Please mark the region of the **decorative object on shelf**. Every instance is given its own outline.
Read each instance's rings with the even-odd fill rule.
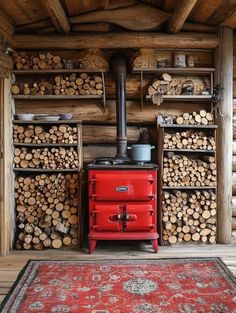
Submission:
[[[36,54],[29,54],[25,52],[17,52],[13,54],[13,56],[14,68],[18,70],[43,70],[58,69],[62,69],[63,67],[62,60],[60,56],[59,55],[55,55],[49,52],[45,53],[41,52]]]
[[[167,67],[167,60],[165,59],[161,59],[163,60],[157,61],[157,67],[159,68],[163,68]]]
[[[104,71],[108,71],[109,69],[109,65],[107,61],[105,59],[101,50],[102,49],[86,49],[82,54],[82,56],[79,61],[82,62],[83,66],[84,69],[87,70],[100,71],[98,70]]]
[[[23,121],[32,121],[34,118],[34,114],[30,113],[26,113],[24,114],[16,114],[14,115],[15,119]]]
[[[68,69],[73,69],[73,64],[72,60],[68,60],[64,59],[62,60],[63,68]]]
[[[35,144],[44,144],[48,143],[53,144],[53,143],[58,144],[73,144],[77,143],[78,131],[77,127],[66,124],[52,125],[46,127],[41,125],[19,125],[15,124],[13,127],[13,143],[18,144],[16,143]]]
[[[161,123],[168,125],[172,125],[173,123],[173,116],[169,115],[164,115],[163,117],[162,115],[163,122]]]
[[[194,84],[192,80],[186,80],[182,82],[182,87],[181,94],[186,95],[193,95],[194,93]]]
[[[193,56],[189,55],[187,55],[187,67],[193,68],[194,66],[194,61]]]
[[[61,113],[60,115],[59,113],[60,119],[61,120],[71,120],[73,115],[72,113]]]
[[[156,53],[154,49],[143,48],[139,50],[138,56],[134,59],[133,63],[133,67],[135,68],[144,69],[153,69],[157,67],[157,60]]]
[[[76,60],[78,61],[73,61],[73,68],[76,69],[83,69],[84,68],[82,60]]]
[[[213,124],[213,116],[211,112],[208,112],[204,110],[200,110],[199,112],[193,112],[192,114],[188,113],[185,113],[176,117],[175,119],[175,123],[181,125],[183,124],[188,125],[209,125]]]
[[[173,53],[174,59],[173,66],[176,67],[185,68],[186,66],[186,54],[182,52],[175,52]]]
[[[20,148],[15,148],[14,153],[14,162],[15,168],[23,168],[26,170],[27,168],[34,169],[34,168],[41,169],[77,169],[79,166],[78,152],[72,147],[67,149],[63,147],[43,148],[35,148],[30,150],[25,147]]]
[[[78,206],[80,200],[78,196],[79,180],[79,173],[69,174],[64,174],[60,173],[51,175],[43,174],[37,174],[34,176],[17,176],[15,180],[16,218],[17,224],[16,249],[33,249],[40,250],[44,248],[60,248],[63,246],[69,246],[78,245]]]
[[[57,121],[61,118],[60,117],[59,115],[47,115],[43,116],[35,116],[35,118],[33,119],[40,121],[49,121],[54,122],[52,121]]]

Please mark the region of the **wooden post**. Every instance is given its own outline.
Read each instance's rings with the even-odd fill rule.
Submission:
[[[0,78],[1,102],[1,150],[2,154],[1,163],[1,191],[0,214],[0,255],[6,255],[9,251],[11,249],[14,235],[14,193],[14,183],[12,167],[12,150],[11,139],[12,137],[11,133],[12,127],[11,123],[12,119],[12,110],[10,101],[9,97],[10,83],[8,78]]]
[[[219,117],[218,140],[218,154],[217,152],[218,160],[218,243],[228,244],[231,243],[231,234],[232,212],[231,206],[232,196],[232,121],[232,113],[233,109],[232,105],[233,91],[232,93],[233,81],[233,30],[228,28],[223,27],[221,31],[221,42],[217,52],[218,52],[216,67],[218,71],[216,81],[223,88],[222,93],[222,100],[219,108],[223,116]]]

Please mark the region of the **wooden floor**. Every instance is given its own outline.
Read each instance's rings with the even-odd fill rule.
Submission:
[[[234,239],[232,244],[228,245],[179,245],[168,247],[159,247],[159,251],[158,254],[153,253],[150,245],[144,243],[128,242],[117,242],[113,243],[109,242],[103,242],[99,243],[93,255],[89,255],[86,248],[80,251],[62,250],[27,251],[14,251],[5,257],[0,257],[0,302],[2,301],[16,279],[18,274],[29,259],[41,259],[76,260],[120,259],[130,259],[159,258],[194,257],[221,257],[228,267],[236,277],[236,240]]]

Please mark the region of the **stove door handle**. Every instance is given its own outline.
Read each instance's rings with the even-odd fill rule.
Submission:
[[[123,219],[123,215],[121,214],[113,214],[109,216],[109,218],[111,221],[115,221],[122,220]]]
[[[155,198],[154,194],[150,194],[152,195],[148,195],[148,197],[151,201],[152,200]]]
[[[128,221],[136,221],[137,219],[137,215],[136,214],[132,214],[126,213],[125,216],[125,220]]]

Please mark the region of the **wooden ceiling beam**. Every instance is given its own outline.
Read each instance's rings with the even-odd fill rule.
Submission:
[[[42,36],[28,35],[13,35],[12,45],[15,49],[19,48],[24,49],[75,49],[98,48],[110,49],[121,48],[146,48],[187,49],[195,48],[196,49],[215,49],[219,44],[219,38],[217,34],[195,33],[187,33],[169,34],[157,32],[119,32],[115,33],[92,34],[88,36],[86,34],[78,35],[69,35],[65,36],[59,35]]]
[[[191,15],[191,20],[198,23],[205,23],[215,12],[221,6],[223,2],[223,0],[201,0],[199,4],[196,9],[194,7],[194,10]]]
[[[173,14],[170,19],[167,27],[168,31],[172,33],[176,33],[180,31],[183,25],[191,12],[193,8],[197,2],[197,0],[182,0],[176,8]]]
[[[70,25],[64,10],[59,0],[42,0],[42,2],[46,8],[47,11],[50,17],[58,32],[60,32],[69,33],[70,29]]]
[[[10,38],[14,32],[14,27],[13,23],[10,18],[2,8],[0,8],[0,22],[1,20],[0,27],[0,34],[5,38]]]
[[[228,27],[233,29],[236,28],[236,9],[232,14],[221,23],[221,26]]]

